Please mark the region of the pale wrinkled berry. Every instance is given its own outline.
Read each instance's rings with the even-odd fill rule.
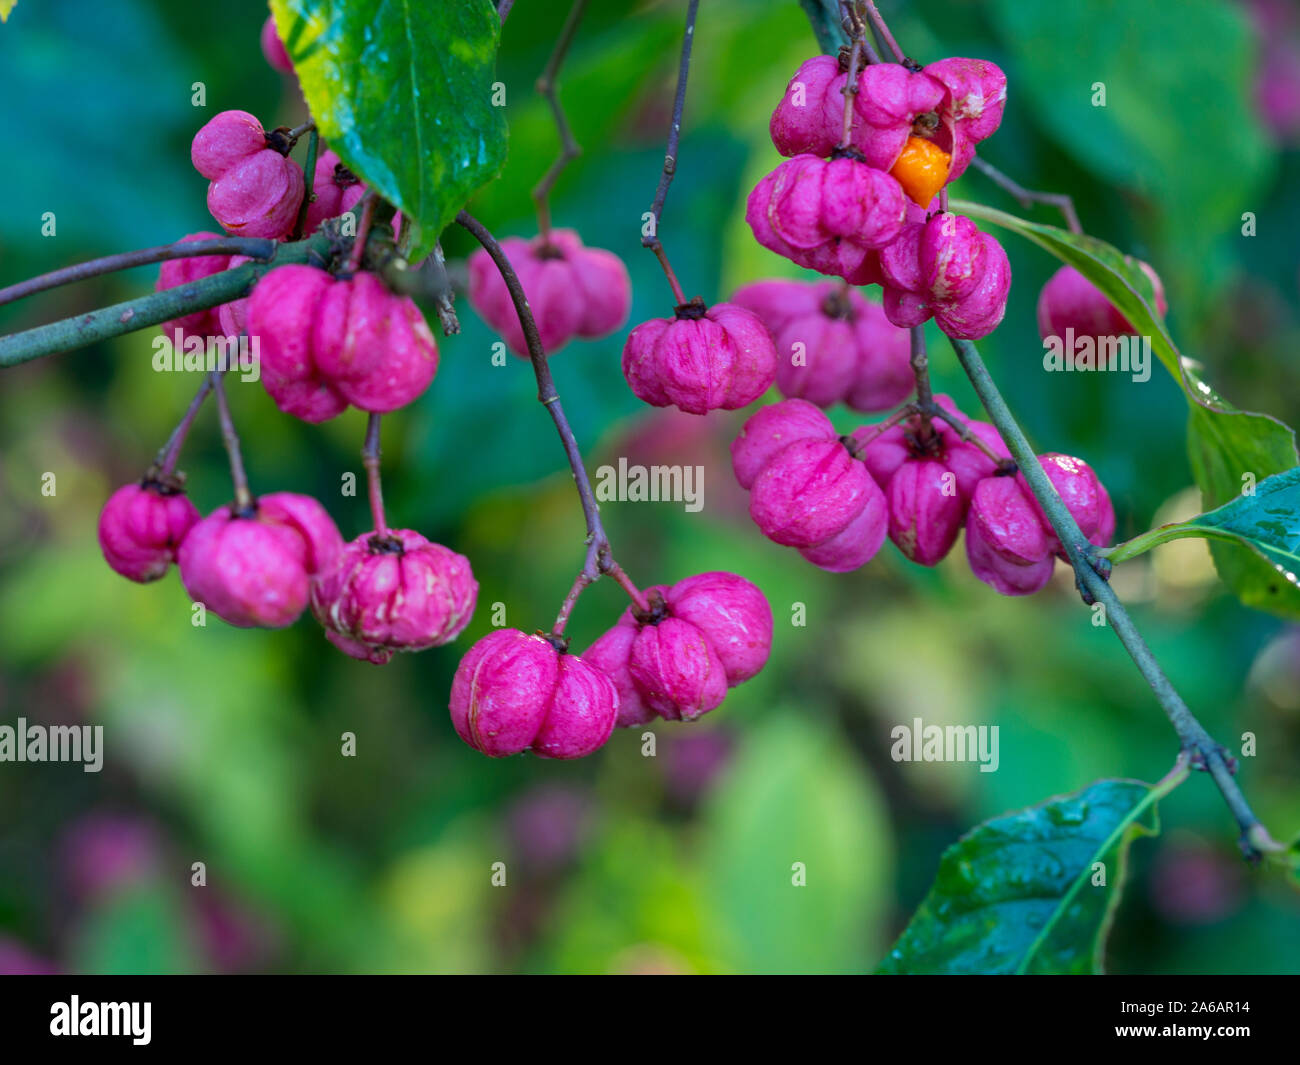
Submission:
[[[346,641],[365,647],[369,661],[385,662],[394,651],[418,651],[453,641],[471,620],[477,599],[478,586],[467,558],[410,530],[393,530],[386,537],[367,532],[345,546],[336,566],[318,579],[312,586],[311,606],[318,621]]]
[[[702,415],[713,409],[738,409],[754,401],[770,387],[776,375],[776,354],[769,334],[759,318],[747,309],[725,302],[708,307],[698,301],[679,307],[673,319],[653,319],[634,327],[625,343],[622,360],[623,373],[634,394],[653,406],[674,405],[684,412]]]

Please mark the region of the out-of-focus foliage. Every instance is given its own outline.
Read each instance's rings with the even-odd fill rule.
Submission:
[[[1177,753],[1169,726],[1111,632],[1093,625],[1065,576],[1029,600],[1005,600],[972,578],[960,548],[933,572],[908,564],[890,547],[858,574],[826,575],[756,533],[725,451],[744,414],[693,419],[646,412],[618,371],[623,333],[565,349],[552,367],[588,461],[701,464],[706,506],[609,502],[602,510],[620,561],[645,584],[727,567],[764,587],[778,621],[770,666],[695,726],[657,725],[653,758],[638,728],[583,762],[487,761],[454,737],[445,698],[459,654],[490,627],[494,603],[521,629],[549,625],[581,561],[583,526],[562,456],[526,365],[492,366],[493,337],[461,299],[462,334],[443,340],[440,376],[413,409],[385,420],[385,486],[391,518],[468,554],[482,585],[479,614],[457,644],[375,668],[338,655],[309,620],[278,633],[195,626],[177,578],[136,588],[103,566],[94,538],[96,512],[113,487],[141,473],[198,384],[190,375],[154,373],[148,332],[6,373],[0,391],[0,720],[104,725],[105,769],[0,763],[0,959],[20,949],[60,968],[93,971],[866,971],[875,967],[933,884],[942,852],[977,823],[1111,777],[1161,778]],[[1247,8],[1222,0],[1181,6],[1060,3],[1073,35],[1028,4],[919,0],[880,5],[912,56],[979,55],[1003,64],[1009,78],[1007,117],[982,153],[1025,185],[1072,193],[1087,230],[1153,265],[1168,284],[1172,333],[1236,405],[1297,421],[1297,152],[1260,133],[1250,92],[1260,53]],[[260,58],[263,4],[20,3],[0,31],[0,113],[22,162],[8,166],[0,222],[0,281],[211,227],[188,139],[217,109],[249,109],[270,127],[302,120],[302,100]],[[793,269],[754,244],[743,221],[744,194],[776,161],[766,122],[791,72],[818,47],[795,0],[702,4],[679,161],[661,236],[687,291],[716,301],[741,283]],[[1232,749],[1257,812],[1280,835],[1300,826],[1300,633],[1241,606],[1217,582],[1204,544],[1187,540],[1117,567],[1114,581],[1169,673],[1209,728]],[[672,296],[639,236],[662,160],[684,3],[592,3],[560,81],[582,156],[556,186],[554,218],[627,261],[634,285],[633,322],[670,313]],[[1234,826],[1210,782],[1196,775],[1161,803],[1162,836],[1137,841],[1106,961],[1117,972],[1297,971],[1300,895],[1237,858]],[[1026,242],[1005,242],[1015,276],[1006,321],[980,348],[1037,447],[1085,456],[1112,491],[1123,538],[1201,510],[1186,455],[1186,401],[1167,375],[1044,374],[1033,306],[1056,261]],[[254,488],[316,494],[350,538],[368,526],[364,499],[340,492],[344,473],[360,474],[361,415],[311,428],[279,414],[256,383],[230,388]],[[506,168],[472,205],[496,234],[535,233],[528,192],[557,150],[548,108],[532,92],[567,6],[518,2],[503,33],[499,67],[511,137]],[[925,723],[1000,727],[1000,767],[890,759],[892,728]],[[0,331],[20,328],[148,291],[155,274],[140,269],[0,309]],[[228,500],[229,476],[210,409],[181,461],[201,511]],[[582,648],[611,623],[626,598],[607,580],[584,594],[568,630]],[[936,386],[974,415],[976,401],[937,333],[930,342]],[[955,194],[1055,225],[1049,208],[1026,212],[972,170]],[[107,815],[143,829],[131,848],[103,824]],[[1077,115],[1098,80],[1108,83],[1108,107]],[[454,272],[471,245],[454,231],[444,244]],[[114,872],[86,881],[86,854]],[[55,212],[57,236],[41,236],[43,213]],[[356,757],[340,756],[345,732],[356,734]]]

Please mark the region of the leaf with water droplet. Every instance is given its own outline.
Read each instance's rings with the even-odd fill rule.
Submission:
[[[492,105],[500,21],[491,0],[287,0],[271,0],[277,28],[296,69],[305,99],[322,135],[347,166],[404,215],[403,239],[412,239],[407,258],[414,262],[427,256],[441,232],[476,190],[497,175],[506,157],[505,108]]]
[[[1154,787],[1136,780],[1100,780],[1083,790],[983,822],[944,853],[933,887],[880,967],[880,973],[1100,973],[1106,936],[1122,891],[1128,849],[1134,837],[1158,833],[1156,802],[1186,776],[1185,770]],[[1094,866],[1100,861],[1105,867],[1105,885],[1093,885]]]

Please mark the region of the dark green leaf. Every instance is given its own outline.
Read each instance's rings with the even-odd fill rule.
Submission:
[[[1180,240],[1210,241],[1252,201],[1267,173],[1271,157],[1249,90],[1255,48],[1244,8],[1216,0],[1181,0],[1177,3],[1133,3],[1128,0],[1054,0],[1050,3],[998,0],[989,7],[1014,60],[1012,93],[1036,111],[1045,132],[1065,148],[1079,164],[1108,182],[1124,186],[1148,197]],[[1198,166],[1189,162],[1212,146],[1213,160]]]
[[[1135,780],[1101,780],[1080,791],[986,821],[944,853],[934,885],[878,971],[889,974],[936,973],[1001,973],[1084,974],[1101,972],[1105,939],[1122,891],[1128,847],[1136,836],[1158,834],[1156,802],[1186,776],[1185,768],[1154,787]],[[1104,872],[1104,883],[1096,883],[1099,869]]]
[[[1258,554],[1268,565],[1274,583],[1296,584],[1300,566],[1300,468],[1294,468],[1284,473],[1272,476],[1255,486],[1251,494],[1240,494],[1229,503],[1189,520],[1158,527],[1117,547],[1107,554],[1114,561],[1125,561],[1159,545],[1176,539],[1200,537],[1245,545]]]
[[[1102,240],[1031,222],[979,204],[954,201],[953,209],[1018,233],[1076,269],[1098,287],[1132,324],[1139,336],[1151,337],[1152,350],[1181,386],[1189,402],[1188,443],[1190,463],[1205,505],[1213,508],[1239,496],[1245,474],[1259,481],[1297,466],[1294,430],[1267,414],[1239,410],[1222,398],[1196,374],[1195,364],[1178,350],[1162,318],[1155,311],[1151,281],[1133,260]],[[1239,544],[1220,540],[1210,545],[1219,575],[1245,605],[1290,617],[1300,617],[1300,588],[1289,582],[1279,582],[1273,567]]]
[[[506,129],[503,109],[491,103],[500,21],[490,0],[444,0],[435,4],[400,0],[272,0],[277,27],[293,61],[306,100],[322,134],[343,162],[418,227],[408,253],[414,262],[429,254],[439,234],[475,191],[498,173],[505,159]]]

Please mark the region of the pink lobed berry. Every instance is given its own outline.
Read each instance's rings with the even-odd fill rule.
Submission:
[[[940,417],[932,417],[928,430],[918,414],[879,433],[874,426],[862,426],[852,434],[862,448],[863,461],[876,482],[883,486],[889,508],[889,537],[908,558],[924,565],[935,565],[948,554],[966,518],[970,498],[980,480],[994,475],[998,464],[974,443],[962,440],[961,433]],[[935,402],[1004,459],[1010,455],[993,425],[965,419],[948,395],[935,395]]]
[[[878,280],[873,251],[893,243],[906,221],[908,200],[896,178],[847,156],[826,160],[806,153],[785,161],[757,184],[748,197],[746,218],[758,243],[802,266],[843,278],[853,284],[865,284]]]
[[[1004,313],[1011,280],[1008,260],[1000,244],[990,235],[981,233],[968,218],[939,211],[924,222],[908,222],[894,243],[880,251],[879,265],[883,280],[885,313],[893,324],[901,328],[918,326],[932,316],[947,335],[964,339],[980,339],[998,326]]]
[[[308,605],[311,581],[335,567],[344,544],[335,525],[323,507],[311,497],[282,492],[259,497],[247,512],[227,504],[193,525],[180,546],[178,557],[182,580],[191,597],[234,626],[279,628],[292,624]]]
[[[500,246],[517,274],[537,325],[542,348],[548,354],[555,353],[575,337],[595,339],[615,331],[627,320],[631,301],[630,280],[622,260],[609,251],[584,246],[576,231],[556,228],[545,238],[506,238]],[[506,284],[486,250],[481,249],[470,256],[468,296],[470,303],[515,354],[527,358],[529,353],[521,325]]]
[[[472,619],[479,589],[467,558],[410,530],[392,530],[386,537],[367,532],[344,546],[336,566],[319,577],[311,587],[311,609],[334,643],[350,655],[384,665],[396,651],[418,651],[453,641]]]
[[[180,489],[172,485],[146,479],[138,484],[128,484],[117,489],[104,505],[98,522],[98,539],[105,559],[114,571],[134,581],[144,583],[161,578],[176,559],[179,547],[189,531],[201,519],[198,511]]]
[[[759,588],[735,574],[715,570],[684,579],[671,587],[653,586],[643,592],[652,609],[647,616],[630,609],[584,653],[583,659],[610,677],[620,694],[619,727],[641,725],[658,716],[668,720],[692,720],[721,704],[727,690],[755,676],[768,661],[773,627],[770,605]]]
[[[217,115],[201,128],[192,143],[191,158],[197,170],[210,181],[207,200],[210,212],[228,234],[277,239],[284,237],[293,228],[304,194],[303,173],[295,162],[269,147],[263,127],[255,117],[243,111],[226,111]]]
[[[607,742],[618,716],[618,694],[610,678],[578,657],[558,651],[546,637],[502,628],[481,639],[463,656],[452,683],[450,706],[451,719],[459,736],[470,746],[491,757],[503,757],[529,750],[542,757],[568,759],[586,756]]]
[[[776,354],[769,334],[758,317],[742,307],[723,302],[707,308],[699,299],[678,307],[674,319],[651,319],[633,328],[625,343],[622,359],[623,373],[633,392],[645,402],[658,407],[673,405],[687,413],[702,415],[713,409],[738,409],[754,401],[770,387],[776,375]]]
[[[972,570],[977,577],[1004,595],[1027,595],[1039,591],[1050,579],[1054,565],[1049,539],[1030,499],[1015,478],[994,476],[981,481],[972,497],[966,524],[966,550]]]
[[[438,349],[434,338],[413,300],[391,293],[375,275],[362,272],[347,280],[337,280],[315,267],[293,264],[272,270],[259,281],[249,299],[246,322],[248,334],[259,338],[263,383],[279,409],[310,422],[321,422],[337,415],[349,404],[373,413],[386,413],[408,404],[424,391],[438,370]]]
[[[826,441],[806,439],[794,442],[779,451],[769,460],[753,483],[750,506],[751,516],[762,532],[776,543],[797,547],[813,547],[843,531],[865,506],[883,506],[883,496],[864,465],[837,439]]]

